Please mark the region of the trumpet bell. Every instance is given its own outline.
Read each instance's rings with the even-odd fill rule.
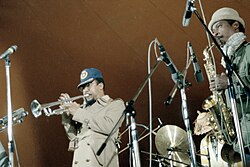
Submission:
[[[42,115],[41,106],[41,105],[36,99],[32,101],[30,106],[31,108],[32,113],[35,118],[36,118]]]
[[[82,95],[74,97],[67,99],[54,102],[44,104],[40,104],[36,99],[32,101],[30,106],[32,113],[34,116],[36,118],[42,115],[42,110],[46,116],[56,115],[60,115],[64,113],[66,110],[61,108],[54,110],[51,109],[51,107],[53,107],[57,105],[60,105],[67,102],[73,102],[71,101],[75,100],[89,96],[89,94],[85,94],[87,95]]]

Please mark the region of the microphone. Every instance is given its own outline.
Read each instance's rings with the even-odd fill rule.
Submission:
[[[193,13],[192,9],[194,5],[194,0],[187,0],[186,7],[183,18],[182,23],[183,26],[186,27],[189,25],[190,19],[192,15],[192,11]]]
[[[171,75],[172,73],[172,78],[174,81],[176,83],[179,76],[178,71],[176,67],[171,59],[167,53],[164,47],[158,42],[157,41],[158,48],[159,46],[160,53],[163,59],[162,59],[165,63],[170,71]]]
[[[192,47],[191,42],[188,42],[188,46],[190,53],[190,54],[192,58],[193,65],[194,71],[194,75],[197,82],[201,82],[204,81],[203,75],[201,70],[199,66],[197,58],[194,52]]]
[[[6,50],[3,54],[0,55],[0,59],[4,59],[8,56],[13,53],[17,50],[17,46],[15,45],[12,46]]]
[[[16,110],[15,110],[12,115],[13,121],[13,122],[20,123],[22,122],[22,119],[28,115],[28,112],[24,111],[24,108],[20,108]],[[0,119],[0,124],[2,125],[6,125],[8,122],[8,116],[4,116],[4,117]]]

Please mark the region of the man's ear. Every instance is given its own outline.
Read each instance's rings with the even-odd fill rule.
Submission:
[[[101,88],[99,89],[104,89],[104,84],[101,82],[97,85]]]
[[[235,21],[232,25],[235,30],[237,31],[238,30],[239,32],[239,22],[237,21]]]

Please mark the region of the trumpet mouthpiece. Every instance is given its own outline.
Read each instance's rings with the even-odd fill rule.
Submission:
[[[89,94],[84,94],[83,97],[87,97],[91,95]]]

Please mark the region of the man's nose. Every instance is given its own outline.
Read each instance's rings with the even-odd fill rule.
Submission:
[[[83,90],[83,92],[87,92],[89,90],[89,86],[85,86]]]
[[[219,32],[217,31],[213,31],[213,36],[218,36],[219,34]]]

